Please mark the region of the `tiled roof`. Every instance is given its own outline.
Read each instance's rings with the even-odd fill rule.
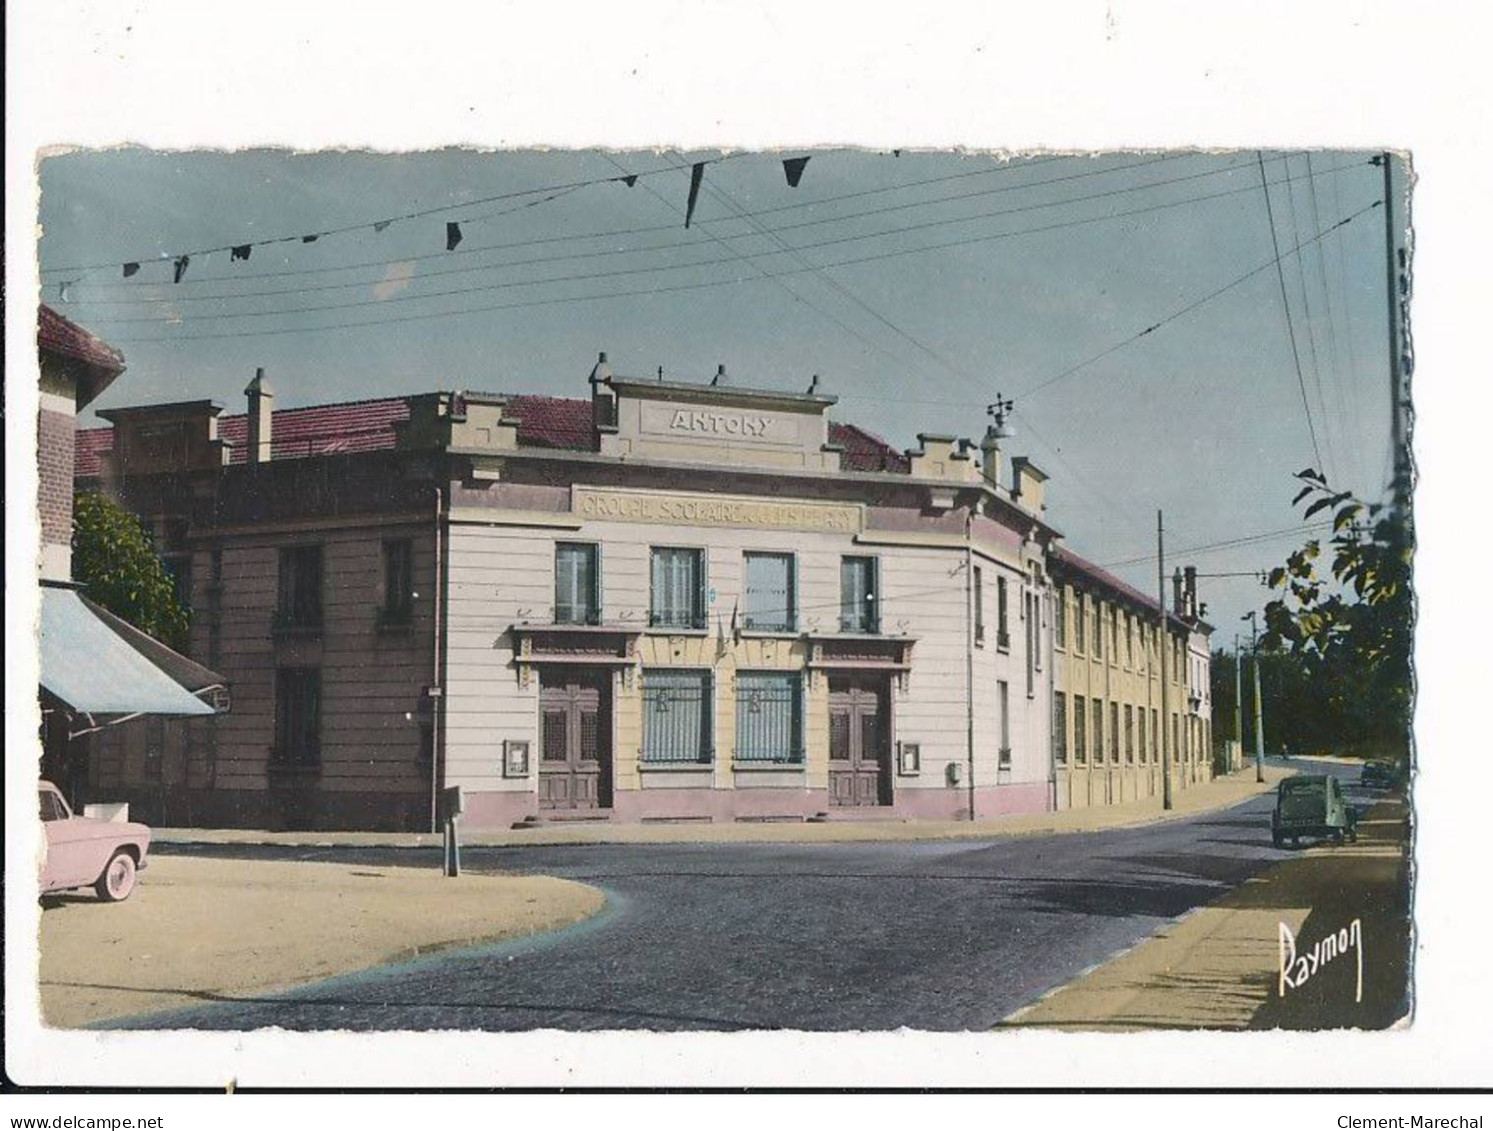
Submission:
[[[591,450],[595,448],[592,402],[587,399],[565,398],[537,395],[517,395],[510,398],[504,408],[504,415],[519,419],[519,438],[521,446],[571,450]]]
[[[1065,547],[1056,547],[1049,553],[1048,560],[1054,572],[1060,574],[1066,570],[1083,576],[1100,588],[1109,590],[1111,594],[1140,605],[1155,614],[1161,607],[1157,601],[1111,573],[1081,557]],[[1188,623],[1169,612],[1169,620],[1180,627],[1186,627]]]
[[[831,421],[829,425],[829,442],[845,447],[841,465],[845,470],[871,472],[883,471],[904,474],[910,472],[910,460],[880,437],[854,425]]]
[[[125,359],[122,353],[45,304],[40,304],[38,318],[38,345],[41,350],[57,354],[87,364],[116,375],[125,369]]]
[[[278,460],[336,453],[392,449],[396,444],[395,425],[410,417],[409,399],[396,397],[274,411],[272,427],[272,458]],[[595,449],[591,400],[537,395],[515,395],[508,400],[504,411],[519,420],[518,440],[522,447],[587,451]],[[831,421],[829,428],[830,441],[845,447],[843,463],[846,470],[907,473],[909,460],[876,435],[854,426]],[[112,449],[112,428],[79,429],[76,435],[76,476],[87,478],[99,474],[101,456]],[[219,416],[218,436],[231,445],[231,461],[238,464],[246,459],[247,415]]]

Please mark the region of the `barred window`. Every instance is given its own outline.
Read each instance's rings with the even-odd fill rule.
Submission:
[[[1135,758],[1133,707],[1128,704],[1124,707],[1125,731],[1125,762],[1134,764]]]
[[[794,672],[744,672],[737,675],[736,743],[735,758],[737,762],[799,764],[804,760],[802,678]]]
[[[643,673],[643,700],[644,728],[642,761],[646,763],[687,763],[708,764],[713,756],[710,672],[663,669],[645,669]]]
[[[1086,700],[1080,695],[1075,695],[1073,699],[1074,721],[1073,734],[1075,763],[1081,765],[1087,762],[1087,737]]]
[[[1117,764],[1120,759],[1119,714],[1119,705],[1111,702],[1110,725],[1110,761]]]

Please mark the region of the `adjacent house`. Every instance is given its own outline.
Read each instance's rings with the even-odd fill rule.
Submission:
[[[122,354],[48,306],[40,306],[38,328],[40,399],[38,442],[41,607],[39,629],[42,724],[41,776],[59,786],[78,810],[91,794],[91,737],[120,724],[135,734],[141,718],[162,726],[164,718],[208,717],[226,706],[226,687],[220,675],[178,654],[91,602],[71,578],[76,411],[95,400],[126,368]]]

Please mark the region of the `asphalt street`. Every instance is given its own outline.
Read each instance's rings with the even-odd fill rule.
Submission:
[[[1227,810],[1178,821],[1108,832],[983,841],[793,845],[613,845],[468,849],[463,860],[467,869],[546,873],[594,884],[607,892],[609,907],[595,919],[564,931],[345,976],[250,1002],[226,1002],[114,1024],[126,1028],[192,1028],[576,1030],[626,1029],[985,1030],[1040,995],[1291,854],[1270,846],[1268,794]],[[382,849],[232,849],[221,853],[345,860],[373,865],[424,861],[423,852]]]

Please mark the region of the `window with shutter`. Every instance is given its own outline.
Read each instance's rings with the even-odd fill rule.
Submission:
[[[746,553],[743,627],[766,631],[792,631],[796,623],[793,555],[777,553]]]
[[[601,624],[599,547],[589,544],[561,543],[556,545],[555,574],[555,623],[588,625]]]
[[[842,559],[841,578],[841,608],[840,627],[842,632],[850,633],[873,634],[878,632],[876,559],[867,557],[846,557]]]

